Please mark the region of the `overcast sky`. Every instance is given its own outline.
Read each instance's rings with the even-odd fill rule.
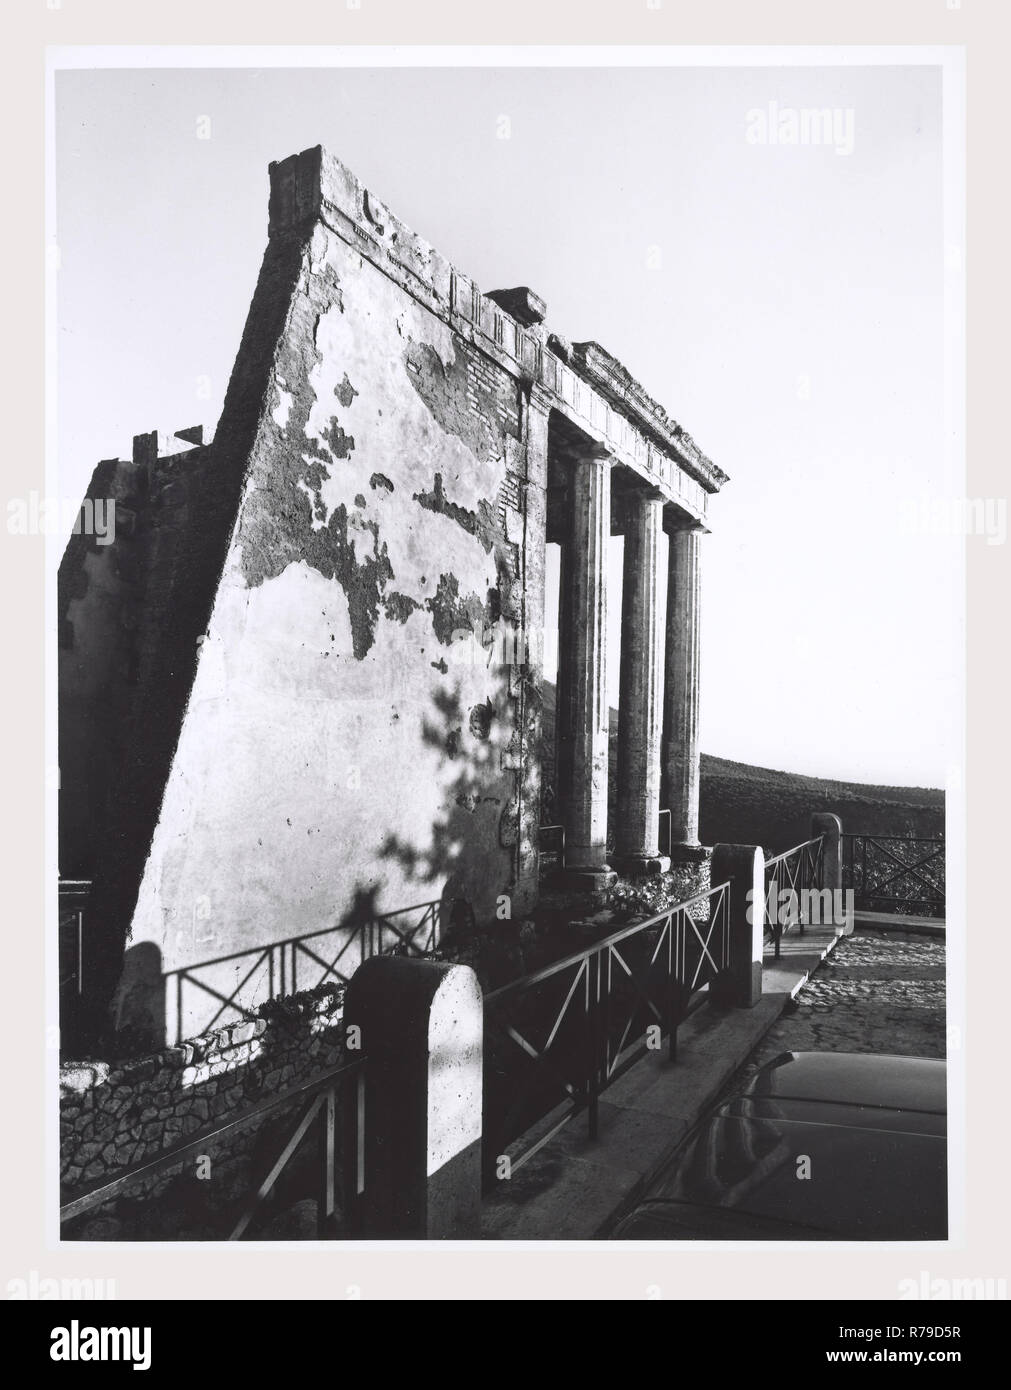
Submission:
[[[957,661],[947,628],[955,549],[941,538],[904,533],[903,508],[929,494],[944,495],[941,78],[937,67],[694,68],[190,70],[73,71],[56,73],[56,234],[58,242],[58,452],[60,493],[81,496],[97,459],[128,453],[133,433],[216,423],[266,241],[267,163],[314,144],[326,144],[385,204],[487,290],[526,283],[547,299],[549,328],[574,341],[594,339],[615,355],[732,479],[711,505],[712,535],[704,540],[702,750],[776,768],[895,784],[942,785],[954,751],[944,745]],[[797,110],[817,107],[839,113],[831,143],[774,144],[767,133]]]

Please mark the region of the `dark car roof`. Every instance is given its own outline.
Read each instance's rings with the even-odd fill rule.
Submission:
[[[946,1115],[946,1065],[943,1060],[887,1055],[840,1053],[800,1053],[786,1052],[760,1070],[744,1094],[794,1099],[831,1101],[842,1104],[879,1107]]]
[[[762,1070],[748,1087],[716,1109],[650,1185],[643,1202],[614,1232],[622,1239],[851,1239],[874,1240],[944,1239],[947,1231],[944,1063],[918,1059],[839,1054],[786,1054]]]

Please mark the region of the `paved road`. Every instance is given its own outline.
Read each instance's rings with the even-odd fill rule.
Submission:
[[[945,949],[943,940],[910,935],[869,933],[842,939],[797,996],[794,1008],[777,1022],[749,1058],[739,1080],[785,1050],[826,1050],[943,1057],[945,1053]]]

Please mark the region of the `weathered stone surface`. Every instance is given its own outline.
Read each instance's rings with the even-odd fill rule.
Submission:
[[[785,1051],[826,1051],[945,1057],[947,1050],[945,999],[945,942],[941,939],[857,931],[856,935],[841,938],[832,954],[797,994],[796,1007],[775,1024],[749,1061],[747,1075]]]
[[[565,682],[560,681],[558,759],[566,837],[566,870],[569,875],[590,886],[603,887],[614,881],[606,856],[609,713],[607,671],[607,546],[610,533],[610,462],[589,452],[574,463],[571,503],[571,526],[564,561],[559,663]]]
[[[75,543],[60,570],[60,621],[69,638],[61,664],[68,777],[67,853],[95,878],[94,918],[108,935],[95,949],[93,1011],[104,1015],[113,993],[117,1027],[154,1045],[196,1033],[224,997],[242,1014],[294,988],[295,955],[279,939],[307,936],[349,976],[364,954],[362,925],[413,902],[461,903],[482,927],[505,899],[521,915],[537,901],[541,664],[538,652],[492,660],[495,636],[541,640],[549,453],[566,473],[571,520],[565,569],[563,742],[568,862],[585,887],[607,886],[606,546],[610,530],[610,475],[615,466],[655,490],[656,504],[703,525],[709,497],[726,477],[599,344],[569,344],[544,329],[545,303],[526,286],[484,295],[333,158],[318,147],[271,166],[269,241],[214,444],[196,427],[136,436],[132,459],[103,463],[92,486],[121,500],[125,527],[107,553]],[[652,662],[628,712],[622,832],[625,853],[655,862],[657,663]],[[132,1089],[160,1072],[163,1088],[218,1092],[212,1080],[250,1067],[265,1027],[249,1019],[228,1024],[226,1040],[199,1035],[115,1076]],[[688,623],[676,717],[669,720],[663,758],[683,837],[691,840],[698,767],[691,698],[697,628]],[[632,568],[645,582],[636,617],[652,621],[647,647],[652,654],[660,606],[645,559]],[[298,953],[298,989],[324,978],[319,958]],[[286,1084],[296,1072],[271,1056],[267,1082]],[[125,1121],[132,1102],[115,1094],[100,1103]]]
[[[700,639],[700,533],[675,519],[669,534],[668,583],[661,796],[664,805],[670,809],[672,853],[694,850],[698,843],[699,774],[699,661]]]
[[[659,828],[664,662],[666,623],[666,588],[661,582],[663,498],[656,490],[636,490],[627,498],[625,510],[618,747],[617,752],[617,822],[615,842],[615,867],[621,872],[659,874],[670,868],[670,860],[659,854]]]
[[[480,1232],[483,1011],[481,991],[473,971],[464,965],[378,956],[366,962],[353,978],[348,993],[348,1020],[360,1028],[369,1056],[368,1123],[364,1132],[363,1191],[356,1195],[350,1214],[351,1228],[367,1237],[436,1238],[473,1238]]]
[[[96,1062],[95,1064],[71,1066],[61,1068],[60,1079],[60,1096],[80,1096],[108,1079],[110,1067],[106,1064]]]
[[[729,882],[726,892],[726,905],[729,960],[710,985],[710,998],[724,1006],[752,1008],[760,1002],[763,990],[764,908],[765,899],[764,854],[761,847],[719,844],[714,849],[711,864],[711,879],[714,886]]]
[[[595,342],[569,344],[569,360],[576,370],[618,408],[632,413],[640,426],[662,446],[670,449],[683,467],[709,491],[716,491],[729,481],[727,474],[704,455],[692,439],[645,391],[624,366]]]
[[[527,326],[543,322],[547,311],[546,301],[526,286],[511,289],[493,290],[488,292],[487,298],[493,301],[519,322]]]

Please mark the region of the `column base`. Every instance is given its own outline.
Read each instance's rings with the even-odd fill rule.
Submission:
[[[675,842],[670,847],[670,858],[673,865],[704,862],[712,857],[712,847],[702,845],[697,842]]]
[[[622,876],[635,877],[654,877],[670,871],[672,859],[664,855],[629,855],[614,855],[614,867]]]
[[[613,887],[617,879],[617,875],[609,865],[605,864],[600,866],[574,867],[565,867],[558,876],[558,886],[567,891],[589,893],[602,893]]]

